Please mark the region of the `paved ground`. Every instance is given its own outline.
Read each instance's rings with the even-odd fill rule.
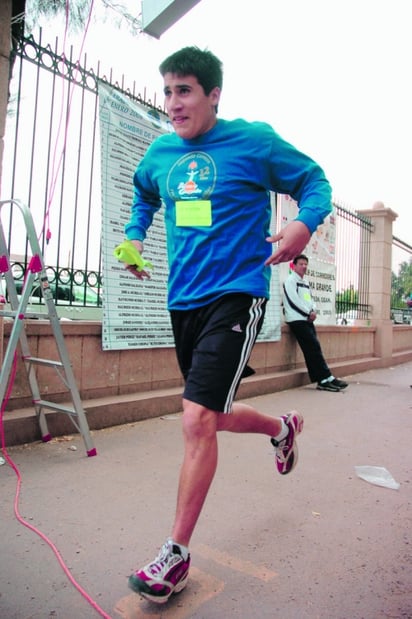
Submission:
[[[412,421],[412,363],[390,368],[349,376],[351,384],[344,394],[318,392],[311,386],[254,398],[249,401],[264,411],[275,415],[297,407],[305,415],[305,427],[299,441],[299,465],[290,476],[281,477],[274,471],[272,451],[268,441],[258,435],[220,435],[220,466],[193,540],[191,578],[185,591],[164,606],[152,605],[127,589],[127,578],[132,569],[152,558],[170,530],[181,451],[179,414],[92,433],[99,455],[87,459],[80,436],[8,449],[23,481],[17,507],[26,523],[51,540],[59,554],[60,561],[43,539],[16,519],[13,510],[18,480],[9,463],[0,467],[2,498],[0,509],[0,618],[5,619],[92,619],[101,616],[116,619],[412,619],[412,479],[411,443]],[[399,490],[385,489],[357,478],[355,465],[384,466],[400,484]],[[74,586],[80,585],[83,595]]]

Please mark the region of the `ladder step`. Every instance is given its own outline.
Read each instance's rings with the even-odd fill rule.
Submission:
[[[78,414],[74,408],[70,408],[66,406],[48,401],[44,400],[36,400],[35,403],[36,406],[40,406],[48,409],[66,413],[71,415],[73,416],[77,416]]]
[[[23,359],[26,362],[53,367],[63,367],[63,363],[59,361],[57,361],[46,359],[38,358],[30,356],[24,356]]]
[[[50,320],[48,314],[44,312],[24,312],[22,317],[25,319],[35,319]],[[21,314],[16,310],[11,310],[3,309],[0,311],[0,315],[4,317],[14,318]]]
[[[6,350],[0,364],[0,400],[2,402],[7,389],[16,353],[16,347],[20,342],[21,357],[24,363],[32,395],[32,402],[35,407],[43,441],[50,440],[51,436],[48,430],[44,408],[68,414],[77,431],[82,434],[88,456],[93,456],[97,453],[90,435],[86,415],[80,402],[80,397],[68,355],[59,319],[53,299],[47,294],[43,294],[44,306],[39,306],[39,312],[28,311],[29,295],[33,282],[38,279],[44,293],[49,285],[47,271],[41,251],[30,209],[20,201],[12,199],[7,201],[0,200],[0,212],[5,205],[17,206],[23,217],[26,229],[26,237],[33,256],[27,266],[25,277],[25,288],[19,300],[15,281],[10,265],[9,249],[0,216],[0,281],[5,280],[12,303],[5,309],[0,310],[0,319],[4,316],[13,318],[13,325]],[[55,341],[59,361],[31,356],[25,327],[29,318],[37,318],[50,321]],[[72,406],[54,403],[42,399],[34,365],[37,364],[52,367],[56,372],[66,388],[71,394]]]

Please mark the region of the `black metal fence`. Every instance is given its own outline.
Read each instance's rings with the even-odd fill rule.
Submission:
[[[369,284],[370,238],[372,231],[372,225],[369,219],[353,212],[340,205],[335,204],[336,214],[336,300],[335,305],[338,324],[350,324],[359,319],[364,320],[369,318],[370,308],[368,302]]]
[[[146,97],[146,91],[137,92],[135,82],[131,89],[113,79],[113,74],[101,75],[99,70],[86,69],[87,58],[82,59],[83,65],[73,59],[73,48],[68,57],[58,51],[57,38],[53,48],[48,44],[43,46],[41,30],[38,43],[33,37],[22,38],[16,50],[6,130],[2,182],[3,199],[18,199],[30,207],[38,233],[40,245],[48,271],[55,297],[56,305],[101,305],[102,282],[101,271],[101,191],[98,101],[98,80],[105,81],[137,101],[152,108],[157,106]],[[27,244],[24,232],[13,225],[13,212],[2,226],[8,230],[7,237],[15,280],[23,282],[27,261]],[[35,289],[32,296],[33,303],[42,301]]]
[[[39,241],[48,269],[55,296],[56,305],[79,305],[100,307],[102,290],[100,229],[101,207],[100,147],[98,125],[98,80],[103,80],[140,103],[157,109],[155,96],[153,102],[146,96],[146,90],[138,91],[134,82],[130,89],[121,81],[115,81],[112,74],[100,76],[100,65],[97,70],[87,69],[87,57],[80,63],[74,60],[72,49],[69,58],[59,52],[57,38],[53,48],[48,44],[43,46],[41,30],[38,43],[32,36],[21,40],[16,52],[6,133],[2,181],[4,199],[18,199],[29,205],[39,231]],[[370,221],[336,204],[336,310],[338,319],[343,325],[354,318],[368,318],[368,297]],[[23,281],[27,263],[27,248],[24,235],[16,234],[12,213],[8,224],[8,238],[15,277]],[[40,299],[34,290],[33,303]]]

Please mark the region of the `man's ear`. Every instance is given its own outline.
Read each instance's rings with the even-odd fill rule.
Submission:
[[[219,104],[221,93],[221,89],[217,86],[213,88],[209,95],[211,102],[213,106],[217,106]]]

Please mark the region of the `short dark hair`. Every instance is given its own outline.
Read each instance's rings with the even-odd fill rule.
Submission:
[[[293,260],[293,264],[296,265],[298,260],[302,259],[306,261],[307,262],[309,262],[308,257],[304,254],[298,254]]]
[[[202,50],[195,46],[189,46],[181,49],[169,56],[160,64],[159,69],[162,76],[168,73],[174,73],[181,77],[190,75],[196,77],[198,82],[202,87],[206,95],[209,95],[213,88],[217,87],[222,88],[223,78],[223,67],[222,63],[213,53],[208,50]]]

